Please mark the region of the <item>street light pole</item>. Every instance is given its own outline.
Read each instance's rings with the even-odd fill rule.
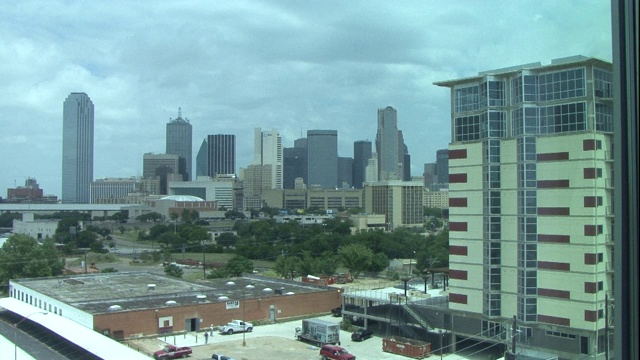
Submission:
[[[246,348],[246,325],[245,314],[246,294],[246,290],[251,289],[255,288],[254,287],[253,285],[249,284],[250,285],[246,285],[242,292],[242,312],[243,332],[243,341],[242,346]]]
[[[14,360],[17,360],[17,329],[19,324],[26,320],[31,316],[35,314],[41,314],[46,315],[49,313],[48,312],[41,312],[36,312],[29,314],[22,319],[18,322],[14,324]]]

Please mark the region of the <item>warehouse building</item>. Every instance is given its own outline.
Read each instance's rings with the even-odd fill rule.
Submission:
[[[130,272],[59,277],[11,280],[10,287],[11,297],[53,314],[69,319],[112,338],[119,339],[167,333],[199,331],[214,326],[225,324],[233,319],[273,322],[280,318],[294,317],[309,314],[327,312],[341,304],[340,289],[252,275],[231,279],[219,279],[196,282],[145,272]]]

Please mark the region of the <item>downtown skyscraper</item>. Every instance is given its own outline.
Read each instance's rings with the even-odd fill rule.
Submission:
[[[94,128],[94,104],[86,93],[71,93],[63,103],[63,129],[62,174],[62,203],[90,203],[90,185],[93,180]]]
[[[389,180],[401,180],[410,181],[410,172],[409,155],[408,150],[404,142],[402,131],[398,130],[397,121],[397,110],[389,105],[388,107],[378,110],[378,126],[376,138],[376,153],[378,157],[378,177],[380,181]]]
[[[235,148],[235,135],[225,134],[218,134],[214,135],[209,135],[204,139],[196,158],[196,176],[208,176],[213,178],[220,174],[235,174],[235,163],[236,159]]]
[[[184,159],[186,172],[183,176],[185,181],[189,181],[193,178],[192,174],[193,170],[192,165],[192,126],[187,118],[182,118],[182,113],[179,107],[178,113],[178,117],[170,120],[170,122],[166,124],[166,154],[174,154]]]
[[[337,130],[309,130],[307,131],[308,187],[317,187],[323,189],[336,189],[338,180],[338,167]]]
[[[372,143],[367,140],[354,141],[353,173],[353,186],[360,189],[363,188],[363,184],[365,180],[366,169],[368,162],[372,156]]]

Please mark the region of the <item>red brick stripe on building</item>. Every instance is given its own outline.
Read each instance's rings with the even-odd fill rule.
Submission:
[[[597,197],[595,196],[585,196],[584,199],[584,207],[587,208],[593,207],[597,207]]]
[[[469,279],[468,278],[468,272],[463,270],[456,270],[450,269],[449,275],[450,279],[465,280]]]
[[[566,216],[570,215],[570,208],[568,207],[538,207],[538,215],[543,216]]]
[[[597,321],[598,315],[597,311],[589,310],[585,310],[584,313],[584,320],[590,322],[595,322]]]
[[[569,188],[569,180],[567,179],[562,179],[560,180],[538,180],[537,183],[537,188]]]
[[[552,289],[538,288],[538,295],[541,296],[553,297],[555,298],[570,299],[570,291]]]
[[[593,265],[597,264],[597,254],[595,253],[585,253],[584,256],[584,264],[589,265]]]
[[[467,149],[456,149],[454,150],[449,150],[449,160],[454,159],[466,159],[467,157]]]
[[[567,152],[557,152],[555,153],[545,153],[537,154],[537,161],[553,161],[568,160],[569,158],[569,153]]]
[[[464,198],[449,198],[449,207],[467,207],[467,199],[466,197]]]
[[[452,255],[456,255],[467,256],[468,254],[468,247],[466,246],[456,246],[450,245],[449,248],[449,254]]]
[[[468,226],[467,222],[450,222],[449,225],[449,230],[452,231],[468,231]]]
[[[566,318],[551,316],[539,314],[538,317],[538,322],[540,322],[558,325],[565,326],[570,326],[570,319]]]
[[[583,151],[596,150],[596,141],[593,139],[587,139],[583,140]]]
[[[570,236],[568,235],[561,235],[543,234],[539,234],[538,237],[538,242],[557,243],[570,243]]]
[[[597,283],[595,282],[585,282],[584,285],[584,292],[586,293],[593,294],[597,293]]]
[[[583,171],[583,178],[586,179],[595,179],[596,177],[596,168],[584,168]]]
[[[555,262],[545,261],[538,261],[538,269],[558,270],[563,271],[570,271],[570,263]]]
[[[462,294],[450,293],[449,296],[449,301],[455,303],[463,304],[467,304],[467,295]]]
[[[597,236],[598,229],[596,225],[584,225],[584,236]]]
[[[467,174],[465,173],[460,173],[456,174],[449,174],[449,183],[467,183]]]

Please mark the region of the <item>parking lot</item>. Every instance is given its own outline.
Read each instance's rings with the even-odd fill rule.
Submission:
[[[253,332],[244,334],[246,346],[242,346],[243,334],[221,335],[216,332],[213,337],[209,337],[208,343],[204,344],[203,332],[198,333],[197,337],[193,335],[171,335],[154,339],[137,340],[132,342],[132,347],[139,346],[151,353],[161,348],[164,341],[177,346],[190,346],[193,350],[192,359],[209,359],[214,352],[240,360],[275,359],[300,360],[319,359],[319,348],[313,345],[294,340],[295,327],[300,325],[301,321],[290,321],[254,327]],[[361,360],[406,360],[410,358],[394,354],[382,352],[382,337],[376,336],[361,342],[352,341],[350,332],[340,331],[341,346]],[[337,323],[341,319],[328,315],[317,318],[323,320]],[[467,358],[446,354],[442,357],[449,360],[461,360]]]

